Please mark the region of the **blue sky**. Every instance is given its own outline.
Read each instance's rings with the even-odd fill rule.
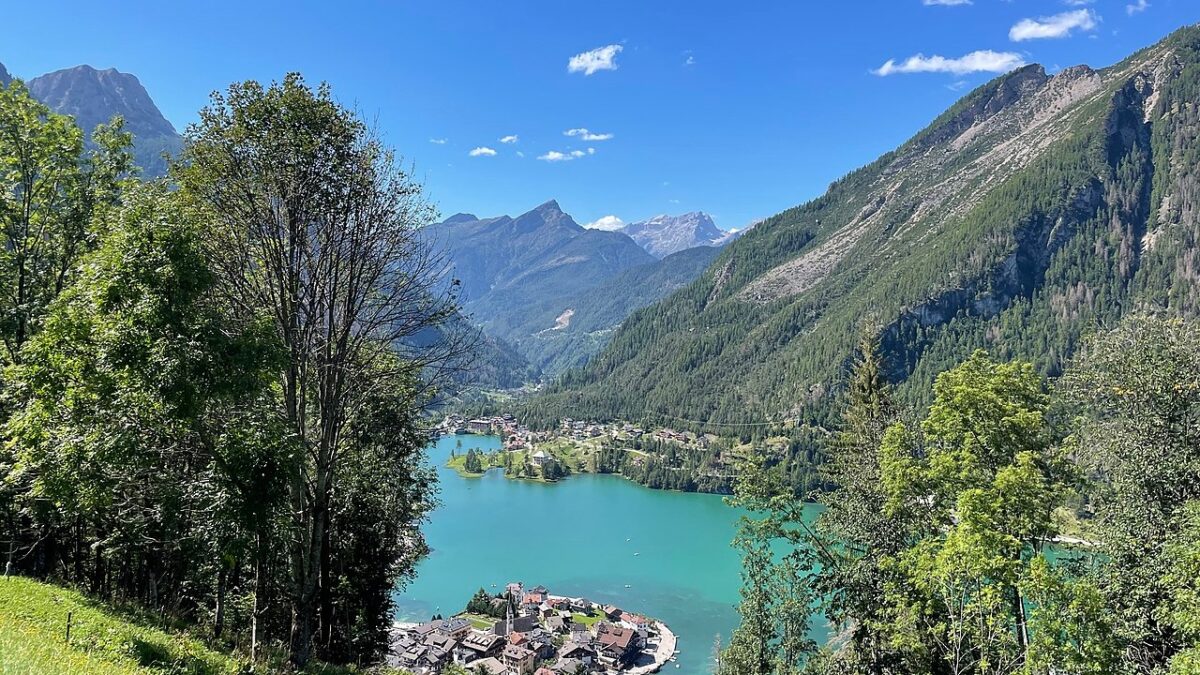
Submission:
[[[819,195],[831,181],[898,145],[972,88],[1019,62],[1042,63],[1051,71],[1075,64],[1108,65],[1186,24],[1200,22],[1200,0],[793,0],[772,2],[640,0],[603,2],[455,0],[354,2],[207,2],[196,3],[66,1],[53,6],[21,1],[8,7],[0,61],[21,78],[83,63],[135,73],[178,129],[193,121],[211,91],[243,79],[271,80],[299,70],[313,83],[327,79],[341,101],[356,106],[413,165],[444,215],[466,210],[480,215],[517,214],[553,197],[582,224],[612,214],[629,222],[663,212],[707,211],[725,228],[738,227]]]

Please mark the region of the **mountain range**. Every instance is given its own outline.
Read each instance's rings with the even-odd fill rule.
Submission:
[[[38,76],[26,82],[30,94],[58,113],[73,116],[90,143],[90,134],[97,124],[108,123],[117,114],[124,118],[126,130],[132,133],[134,162],[143,169],[143,175],[153,177],[164,175],[167,167],[162,154],[176,155],[182,147],[182,139],[171,123],[163,116],[136,76],[112,69],[98,70],[86,64]],[[6,85],[13,78],[0,63],[0,84]]]
[[[428,237],[447,259],[449,277],[459,280],[465,313],[488,335],[509,345],[539,371],[552,375],[585,362],[604,345],[612,332],[628,314],[689,283],[708,266],[718,249],[699,245],[658,259],[625,232],[583,228],[552,200],[516,217],[480,218],[471,214],[458,214],[425,229]]]
[[[1139,310],[1195,315],[1200,305],[1200,30],[1190,26],[1108,68],[1070,67],[1052,75],[1039,65],[1024,66],[975,89],[900,147],[833,183],[824,195],[767,219],[723,250],[710,267],[684,289],[631,315],[614,334],[605,350],[530,404],[530,414],[640,419],[667,413],[702,423],[752,423],[790,419],[816,423],[830,421],[856,340],[866,331],[878,336],[896,394],[909,404],[924,404],[933,377],[981,347],[1002,358],[1027,358],[1046,374],[1060,374],[1088,334]]]
[[[467,320],[480,324],[484,332],[474,383],[507,388],[584,363],[604,345],[615,327],[634,310],[659,299],[697,277],[716,254],[714,247],[733,239],[733,235],[719,230],[708,215],[699,212],[674,216],[660,216],[626,226],[624,233],[584,229],[552,200],[518,217],[479,218],[461,213],[426,229],[447,255],[452,275],[461,282]],[[135,76],[112,69],[101,70],[83,65],[38,76],[25,83],[32,95],[57,113],[71,115],[88,136],[94,128],[120,114],[134,139],[134,160],[150,178],[166,174],[164,155],[178,154],[183,140]],[[0,63],[0,85],[7,85],[13,78]]]
[[[648,252],[658,258],[699,246],[722,246],[741,235],[745,230],[724,231],[718,228],[710,216],[702,211],[697,211],[674,216],[665,214],[657,215],[649,219],[626,224],[615,218],[601,220],[589,226],[595,229],[621,232],[628,235]]]

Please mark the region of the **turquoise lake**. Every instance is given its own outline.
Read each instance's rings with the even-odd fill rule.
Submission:
[[[459,612],[480,586],[493,592],[511,580],[547,586],[555,593],[610,603],[666,621],[679,638],[679,668],[669,666],[662,671],[692,675],[710,672],[714,638],[719,634],[724,644],[736,624],[741,559],[730,546],[741,513],[725,504],[720,496],[652,490],[611,475],[577,475],[553,485],[505,479],[498,470],[477,478],[464,478],[444,466],[452,451],[463,453],[472,448],[490,451],[501,447],[497,436],[444,436],[428,449],[428,461],[438,468],[441,502],[422,529],[433,552],[420,564],[416,579],[397,593],[398,621],[416,621]]]

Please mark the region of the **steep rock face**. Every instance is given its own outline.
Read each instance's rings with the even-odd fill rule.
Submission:
[[[651,254],[660,259],[670,254],[698,246],[717,246],[725,243],[727,233],[719,229],[708,214],[701,212],[693,212],[675,216],[659,215],[649,219],[628,224],[620,230],[632,238]]]
[[[648,402],[692,419],[728,422],[792,416],[819,421],[827,419],[857,332],[866,324],[881,332],[893,379],[909,402],[922,404],[934,375],[979,348],[1032,360],[1047,374],[1059,373],[1091,326],[1119,321],[1121,314],[1148,306],[1186,314],[1200,312],[1200,225],[1197,221],[1200,187],[1200,29],[1191,27],[1102,71],[1079,65],[1050,77],[1036,65],[1002,76],[971,93],[901,147],[834,183],[824,196],[766,220],[729,247],[697,281],[664,302],[635,313],[588,368],[569,377],[540,403],[546,411],[566,402],[600,416],[639,416]]]
[[[51,72],[28,81],[29,92],[57,112],[73,116],[88,137],[96,125],[109,122],[114,115],[121,115],[125,121],[125,129],[134,135],[134,158],[146,175],[157,176],[165,172],[166,164],[162,157],[162,153],[177,154],[181,146],[180,137],[170,122],[166,120],[136,77],[113,69],[99,70],[86,65]]]
[[[6,86],[11,82],[12,78],[11,74],[10,74],[2,63],[0,63],[0,86]]]

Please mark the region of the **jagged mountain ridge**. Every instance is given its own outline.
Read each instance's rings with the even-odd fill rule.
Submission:
[[[480,219],[468,214],[459,214],[428,228],[428,236],[445,252],[451,267],[450,274],[460,281],[465,306],[485,326],[496,318],[498,312],[524,307],[550,297],[563,297],[588,287],[628,267],[650,262],[654,259],[624,234],[585,229],[564,213],[556,201],[551,200],[515,218],[504,216]]]
[[[855,339],[864,321],[879,325],[893,380],[906,400],[919,406],[934,374],[983,346],[1003,357],[1031,358],[1044,373],[1058,374],[1088,331],[1141,307],[1194,314],[1200,306],[1200,229],[1196,216],[1200,193],[1200,29],[1191,26],[1107,69],[1074,67],[1050,77],[1040,66],[1029,66],[1000,77],[973,91],[899,148],[834,183],[824,196],[767,219],[728,248],[696,282],[663,302],[634,313],[586,369],[571,374],[531,407],[549,416],[573,407],[595,417],[645,418],[664,411],[698,421],[741,422],[792,417],[829,422]]]
[[[448,265],[447,276],[459,280],[464,311],[489,334],[511,345],[536,368],[553,375],[567,367],[583,364],[605,344],[613,329],[633,310],[660,299],[693,280],[715,256],[716,250],[703,247],[657,259],[622,232],[582,228],[552,200],[518,217],[480,218],[472,214],[459,213],[427,228],[427,235],[437,250],[444,251]]]
[[[644,220],[626,223],[614,216],[606,216],[586,226],[591,229],[601,231],[620,232],[628,235],[649,253],[660,259],[677,252],[701,246],[721,247],[744,234],[747,228],[726,231],[717,227],[711,216],[701,210],[677,215],[660,214]]]
[[[58,113],[73,116],[88,140],[96,125],[109,122],[114,115],[121,115],[125,122],[125,129],[133,134],[133,151],[135,163],[142,167],[144,175],[152,177],[164,175],[167,167],[162,154],[176,155],[182,147],[182,139],[171,123],[164,117],[136,76],[113,69],[98,70],[86,64],[35,77],[27,82],[30,94]],[[0,64],[0,84],[6,85],[11,77]]]
[[[697,211],[674,216],[663,214],[645,220],[627,224],[619,230],[632,238],[648,252],[660,259],[668,255],[699,246],[718,246],[725,243],[728,233],[718,228],[709,215],[701,211]]]

